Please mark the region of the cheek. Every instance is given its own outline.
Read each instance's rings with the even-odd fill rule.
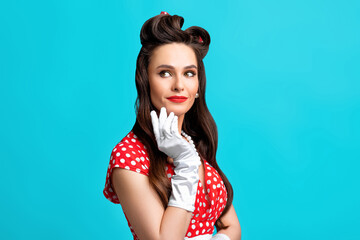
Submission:
[[[160,100],[162,98],[163,88],[162,84],[156,81],[151,81],[150,83],[149,81],[150,90],[150,94],[151,100],[156,102]]]
[[[199,86],[199,82],[197,81],[196,81],[190,86],[189,90],[192,95],[195,95],[198,91]]]

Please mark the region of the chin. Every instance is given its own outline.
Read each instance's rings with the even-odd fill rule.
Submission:
[[[173,113],[177,116],[184,115],[191,107],[191,106],[183,104],[176,104],[168,103],[170,104],[165,104],[164,108],[165,107],[166,107],[167,113],[168,115],[171,112],[175,112]]]

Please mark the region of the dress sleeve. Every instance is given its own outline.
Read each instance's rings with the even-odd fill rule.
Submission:
[[[111,182],[111,174],[114,168],[118,167],[132,171],[141,174],[148,176],[149,174],[149,164],[150,164],[148,156],[144,147],[133,135],[129,134],[113,148],[110,156],[110,160],[107,171],[105,187],[104,186],[103,192],[104,196],[110,201],[116,204],[120,203],[117,197]]]

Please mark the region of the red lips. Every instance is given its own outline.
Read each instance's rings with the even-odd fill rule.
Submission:
[[[177,102],[178,103],[183,102],[187,100],[187,97],[183,96],[171,96],[167,98],[169,100],[173,102]]]

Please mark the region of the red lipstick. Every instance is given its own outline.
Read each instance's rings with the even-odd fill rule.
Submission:
[[[172,97],[168,97],[167,99],[173,102],[179,103],[184,102],[187,100],[187,97],[183,96],[170,96]]]

